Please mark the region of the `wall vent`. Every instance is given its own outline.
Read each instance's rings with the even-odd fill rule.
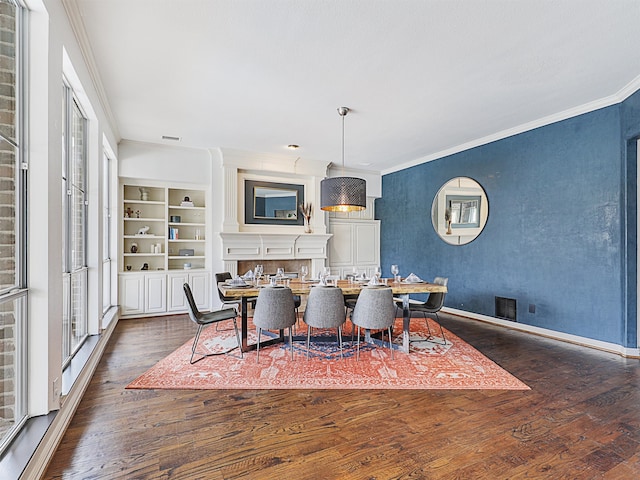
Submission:
[[[495,296],[495,316],[499,318],[517,322],[517,317],[516,300],[508,298]]]

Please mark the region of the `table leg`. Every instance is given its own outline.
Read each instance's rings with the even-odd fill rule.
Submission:
[[[248,345],[248,314],[247,316],[248,304],[247,297],[242,297],[241,307],[242,311],[241,316],[241,342],[242,340],[241,348],[243,352],[247,352],[249,350]]]
[[[401,296],[403,304],[403,330],[402,334],[403,336],[402,349],[405,353],[409,353],[410,343],[410,321],[409,298],[409,294],[404,294]]]

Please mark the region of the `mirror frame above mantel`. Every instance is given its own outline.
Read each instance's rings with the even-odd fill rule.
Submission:
[[[298,210],[298,206],[305,203],[305,188],[303,184],[269,182],[244,179],[244,223],[256,225],[276,225],[299,226],[304,225],[304,217]],[[273,208],[269,206],[269,202],[273,204]]]

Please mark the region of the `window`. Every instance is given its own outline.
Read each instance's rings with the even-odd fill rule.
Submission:
[[[24,9],[11,0],[0,0],[0,353],[0,381],[0,452],[4,449],[26,419],[26,360],[27,356],[26,317],[27,296],[25,268],[26,236],[24,228],[26,180],[26,160],[23,149],[24,101],[23,77],[24,51],[22,38],[25,13]]]
[[[86,184],[87,156],[86,142],[87,134],[87,120],[80,107],[78,101],[69,85],[65,82],[63,88],[63,206],[63,272],[64,294],[63,329],[63,365],[66,366],[88,335],[87,288],[88,277],[86,244],[87,234],[87,199]]]

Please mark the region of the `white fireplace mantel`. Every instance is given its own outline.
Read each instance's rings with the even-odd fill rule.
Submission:
[[[265,260],[310,260],[312,274],[321,270],[327,257],[328,241],[332,234],[291,234],[239,232],[235,233],[221,233],[223,248],[223,258],[225,265],[225,269],[234,275],[237,273],[237,261],[246,260],[258,261]]]

